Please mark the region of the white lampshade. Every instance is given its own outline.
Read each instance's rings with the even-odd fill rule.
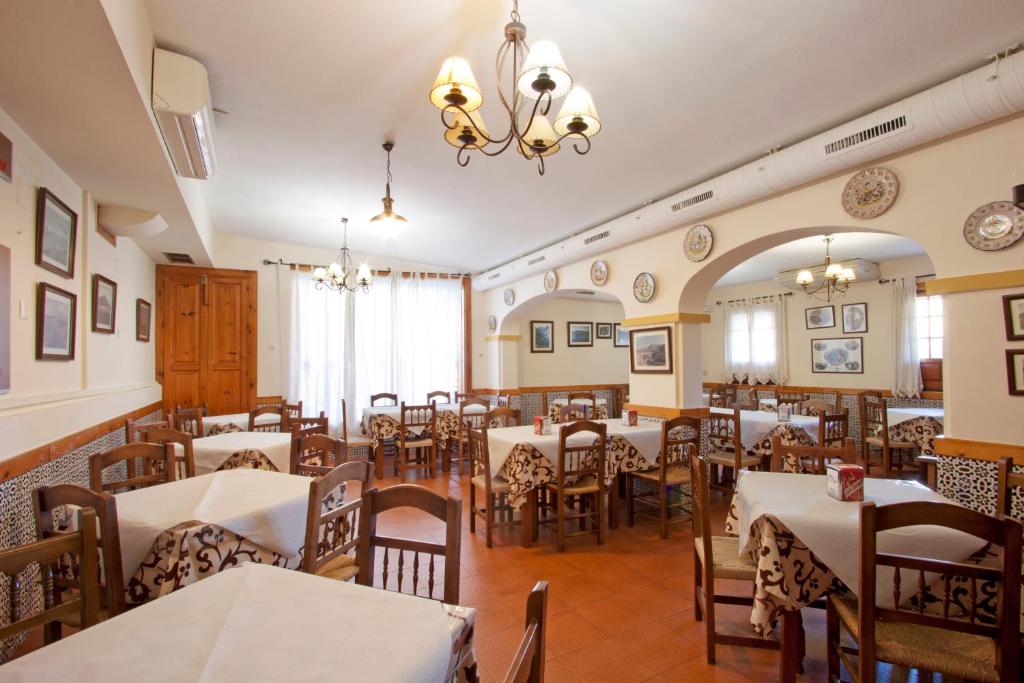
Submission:
[[[555,121],[554,129],[560,136],[572,132],[579,132],[589,138],[595,135],[601,130],[601,124],[591,96],[588,91],[580,86],[574,86],[566,97]],[[581,124],[587,127],[583,130],[572,130]],[[572,128],[569,124],[575,124]]]
[[[803,270],[798,273],[796,281],[800,285],[813,283],[814,279],[813,274],[808,270]]]
[[[339,263],[335,262],[329,265],[327,269],[327,275],[331,278],[336,279],[340,278],[343,274],[342,266]]]
[[[356,277],[357,284],[371,284],[372,276],[368,264],[364,262],[359,266]]]
[[[324,267],[315,267],[312,273],[311,279],[317,282],[321,282],[325,281],[327,277],[326,270]]]
[[[488,140],[480,135],[487,135],[488,131],[480,115],[480,110],[470,112],[468,117],[459,112],[455,115],[453,122],[454,128],[445,130],[444,139],[450,144],[456,147],[462,147],[464,143],[458,136],[465,134],[474,136],[477,140],[467,143],[479,147],[483,147],[488,144]],[[475,129],[470,123],[475,124]]]
[[[483,101],[481,92],[470,66],[466,60],[460,57],[452,57],[445,60],[430,92],[430,100],[435,107],[443,109],[450,104],[459,104],[467,111],[472,111],[480,107]],[[461,102],[460,94],[466,101]]]
[[[825,277],[839,277],[842,273],[842,268],[841,264],[835,263],[831,263],[827,268],[825,272]]]
[[[856,275],[852,269],[848,267],[842,269],[842,273],[843,279],[848,281],[852,281],[856,279]]]
[[[542,156],[548,156],[559,151],[560,145],[555,143],[557,137],[549,121],[542,114],[536,114],[523,135],[524,142],[531,145],[543,146],[544,150],[539,152],[531,147],[525,150],[526,158],[532,158],[538,154]],[[520,146],[516,145],[517,150],[524,153]]]
[[[542,40],[537,42],[531,47],[523,65],[518,81],[518,89],[526,97],[532,99],[538,99],[542,93],[533,88],[533,83],[544,75],[554,83],[554,87],[551,91],[552,98],[559,98],[566,94],[572,86],[572,79],[557,46],[552,41]]]

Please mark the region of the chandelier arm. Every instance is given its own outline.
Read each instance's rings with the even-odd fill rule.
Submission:
[[[525,139],[532,125],[534,117],[537,115],[538,109],[545,95],[547,95],[548,101],[548,108],[550,105],[550,92],[545,92],[535,101],[532,109],[526,129],[521,133],[523,134],[516,136],[521,139]],[[541,113],[546,115],[546,111]]]
[[[464,157],[463,153],[466,152],[466,146],[463,146],[458,149],[457,154],[457,163],[462,167],[467,166],[471,158],[467,152]]]
[[[569,137],[581,137],[586,143],[585,149],[581,150],[576,143],[573,144],[573,148],[578,154],[583,155],[589,153],[591,146],[590,138],[582,133],[567,132],[556,139],[552,146],[560,144],[565,139]]]
[[[538,172],[540,176],[543,176],[545,172],[545,156],[538,154],[539,163],[538,166]]]
[[[468,145],[464,145],[459,149],[466,149],[479,152],[487,156],[492,157],[497,156],[504,152],[511,144],[514,140],[518,140],[518,138],[513,137],[509,137],[505,140],[497,142],[502,145],[501,148],[496,151],[491,152],[475,144]]]

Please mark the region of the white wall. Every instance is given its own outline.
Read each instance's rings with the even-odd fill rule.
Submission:
[[[806,330],[805,309],[830,305],[797,292],[785,298],[787,314],[787,346],[788,376],[784,383],[796,386],[824,386],[842,388],[864,388],[891,389],[893,379],[892,285],[874,282],[855,282],[844,297],[833,300],[836,327]],[[724,381],[724,322],[729,300],[754,297],[784,292],[770,280],[759,282],[712,289],[707,301],[712,322],[700,326],[704,381]],[[864,372],[860,374],[824,374],[811,372],[810,349],[812,339],[862,336],[864,344]],[[902,277],[912,281],[915,276],[932,274],[932,264],[926,255],[880,262],[881,277],[888,279]],[[868,332],[845,335],[842,330],[842,304],[867,303]],[[796,267],[807,264],[792,264]]]
[[[552,386],[627,383],[629,376],[629,363],[628,348],[614,347],[613,339],[597,339],[595,325],[593,347],[567,347],[567,321],[617,324],[623,318],[623,306],[616,302],[583,301],[575,299],[555,298],[541,302],[524,316],[520,326],[521,339],[518,343],[518,387]],[[554,321],[554,351],[550,353],[530,353],[530,320]]]

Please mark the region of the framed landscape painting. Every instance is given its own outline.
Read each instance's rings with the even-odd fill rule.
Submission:
[[[531,353],[552,353],[554,349],[553,336],[553,321],[530,321]]]
[[[629,330],[631,373],[671,374],[672,368],[671,327],[664,327]]]
[[[92,331],[102,333],[113,334],[115,330],[117,283],[99,274],[94,274],[92,286]]]
[[[858,337],[846,338],[817,339],[811,340],[812,373],[841,374],[860,374],[864,373],[863,360],[863,337]]]
[[[613,323],[613,343],[614,347],[628,348],[630,344],[628,328],[623,327],[620,323]]]
[[[595,323],[595,333],[597,339],[612,339],[612,323]]]
[[[569,347],[588,347],[593,346],[593,323],[587,322],[567,322],[567,343]]]
[[[36,360],[73,360],[75,351],[76,295],[46,283],[38,283],[37,295]]]
[[[139,341],[150,342],[151,318],[151,304],[141,298],[136,300],[136,339]]]
[[[76,235],[77,231],[77,214],[45,188],[40,188],[38,192],[36,230],[36,250],[35,261],[37,265],[69,279],[74,277]]]
[[[830,328],[835,326],[834,313],[834,307],[831,305],[805,309],[805,317],[806,329],[815,329]]]

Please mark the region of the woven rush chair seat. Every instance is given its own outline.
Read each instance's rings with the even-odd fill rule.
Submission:
[[[731,466],[735,463],[735,455],[730,452],[720,451],[707,454],[707,459],[710,463]],[[743,454],[740,459],[740,463],[742,467],[748,467],[760,465],[762,461],[760,456],[748,454]]]
[[[566,485],[563,490],[565,494],[570,496],[594,493],[599,491],[599,484],[596,476],[587,476],[572,484]],[[544,486],[553,490],[557,489],[556,483],[549,483]]]
[[[358,575],[359,571],[359,567],[355,558],[349,555],[341,555],[324,564],[316,570],[316,575],[319,576],[336,580],[346,581]]]
[[[677,484],[689,482],[691,478],[688,466],[675,466],[666,469],[666,480],[668,484]],[[648,481],[656,482],[660,481],[658,468],[653,470],[636,471],[631,473],[634,477]]]
[[[905,622],[890,622],[878,620],[875,625],[875,644],[877,659],[906,667],[930,671],[937,670],[955,673],[964,679],[996,683],[1000,680],[996,665],[995,641],[987,637]],[[853,634],[859,637],[857,600],[831,593],[829,599],[843,624]]]
[[[503,493],[508,491],[509,487],[509,482],[501,476],[496,476],[491,479],[491,491],[497,493]],[[477,474],[472,477],[471,481],[472,485],[481,488],[486,488],[486,475],[482,474]]]
[[[746,554],[741,555],[739,549],[739,540],[735,537],[712,536],[713,571],[716,578],[755,581],[757,566]],[[702,564],[705,562],[703,545],[698,538],[695,547]]]
[[[912,442],[889,440],[889,447],[892,449],[917,449],[918,445]],[[866,437],[865,441],[869,444],[881,447],[883,446],[884,442],[883,438],[879,436]]]

